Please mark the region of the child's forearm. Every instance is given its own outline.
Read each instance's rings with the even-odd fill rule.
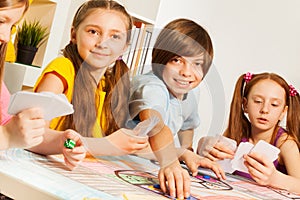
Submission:
[[[44,139],[42,143],[36,146],[29,149],[27,149],[36,153],[44,155],[48,155],[61,154],[62,152],[64,140],[63,139],[63,132],[54,130],[47,128],[47,129],[44,135]]]
[[[165,125],[163,120],[159,112],[155,110],[149,109],[140,112],[139,115],[140,120],[143,121],[149,119],[149,118],[154,116],[159,118],[159,121],[156,126],[152,129],[148,135],[149,137],[149,142],[152,150],[161,166],[162,167],[168,166],[172,163],[176,162],[179,164],[177,153],[175,148],[173,135],[169,127]]]
[[[154,135],[149,138],[149,142],[154,153],[161,166],[162,167],[166,166],[176,161],[179,162],[178,159],[177,152],[174,143],[173,136],[170,130],[167,126],[164,126],[161,131]]]
[[[186,149],[192,150],[193,152],[193,147],[192,149],[193,142],[194,130],[190,129],[186,130],[181,130],[178,132],[178,136],[181,146],[182,147]]]
[[[188,159],[188,158],[192,156],[193,153],[194,155],[194,152],[188,149],[182,148],[176,148],[177,156],[179,159],[179,161],[184,161]]]
[[[293,192],[300,193],[300,186],[299,188],[300,183],[300,179],[298,178],[287,175],[280,172],[278,172],[275,177],[270,184],[270,186],[275,187],[273,188],[278,188],[286,190],[290,192]]]

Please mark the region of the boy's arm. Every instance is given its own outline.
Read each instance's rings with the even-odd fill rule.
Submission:
[[[175,147],[171,130],[167,126],[166,127],[158,111],[148,109],[140,112],[139,117],[142,122],[152,116],[157,116],[160,120],[153,130],[149,133],[149,142],[153,151],[159,162],[161,167],[160,171],[158,176],[161,188],[166,193],[168,187],[169,192],[172,197],[176,197],[181,199],[189,197],[190,193],[190,178],[188,172],[180,166]]]
[[[149,142],[153,151],[157,157],[158,161],[159,161],[161,166],[165,166],[169,164],[170,164],[170,162],[178,161],[177,153],[175,147],[171,130],[166,126],[165,125],[162,118],[161,117],[160,113],[154,110],[148,109],[147,109],[140,112],[139,117],[141,121],[147,120],[151,117],[155,116],[159,118],[159,121],[156,126],[152,129],[148,135],[149,135]]]
[[[225,174],[221,167],[216,163],[211,161],[208,159],[200,156],[193,152],[193,147],[192,149],[193,141],[194,129],[190,129],[186,130],[183,130],[179,131],[178,135],[181,146],[181,148],[177,149],[177,154],[179,158],[180,161],[184,161],[187,166],[191,172],[194,177],[198,174],[198,167],[201,167],[208,168],[214,171],[214,172],[218,178],[225,179]]]
[[[193,151],[192,144],[193,146],[193,141],[194,131],[193,129],[189,129],[187,130],[181,130],[178,132],[178,136],[181,146],[182,147],[189,150]]]

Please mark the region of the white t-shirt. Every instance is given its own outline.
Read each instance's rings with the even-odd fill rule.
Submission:
[[[172,95],[168,90],[164,82],[151,72],[146,73],[148,74],[139,75],[134,77],[131,83],[129,110],[132,118],[134,118],[143,110],[148,109],[152,109],[158,111],[161,115],[163,119],[165,124],[170,128],[174,136],[177,136],[177,133],[181,130],[195,129],[199,126],[200,122],[198,111],[198,100],[195,89],[190,91],[183,100],[179,100]]]

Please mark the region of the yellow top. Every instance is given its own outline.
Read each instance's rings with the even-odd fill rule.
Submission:
[[[5,57],[5,61],[8,62],[15,62],[16,60],[16,54],[14,42],[15,43],[12,36],[15,35],[16,31],[16,26],[13,26],[11,29],[11,35],[10,39],[7,44],[7,48]],[[29,5],[31,4],[33,0],[29,0]]]
[[[65,94],[70,103],[71,102],[73,93],[74,86],[75,72],[74,66],[70,60],[64,57],[59,57],[50,62],[49,64],[44,70],[38,79],[34,87],[34,92],[40,83],[45,74],[51,72],[55,72],[61,76],[64,80],[66,82],[66,86],[64,94]],[[97,117],[96,123],[94,127],[93,137],[102,137],[102,133],[100,124],[101,116],[104,100],[106,93],[102,91],[102,86],[105,81],[103,78],[100,85],[99,83],[97,89],[95,92],[95,98],[96,108],[98,108]],[[50,128],[53,129],[63,131],[63,123],[65,119],[64,115],[63,117],[58,117],[52,120],[50,124]]]

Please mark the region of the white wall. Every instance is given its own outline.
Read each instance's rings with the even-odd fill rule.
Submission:
[[[59,49],[63,49],[70,41],[71,26],[75,13],[81,4],[85,2],[87,0],[72,0],[72,3],[71,3],[69,8],[68,15],[66,23],[66,25],[63,30],[64,30],[63,36],[61,44],[61,48]]]
[[[157,13],[158,7],[160,3],[160,0],[148,0],[144,2],[142,2],[139,0],[114,0],[124,5],[127,10],[132,16],[140,19],[145,21],[149,23],[151,23],[155,22],[155,20]],[[70,6],[68,14],[67,24],[64,28],[64,32],[62,41],[61,46],[61,48],[64,48],[67,43],[68,45],[70,38],[70,30],[74,15],[77,10],[81,4],[82,4],[87,0],[72,0],[72,4]]]
[[[300,63],[300,0],[253,0],[249,1],[241,0],[187,0],[183,2],[182,0],[161,0],[161,3],[156,22],[156,27],[162,27],[170,21],[176,18],[183,17],[192,19],[204,26],[211,36],[214,46],[215,53],[213,70],[209,72],[209,83],[205,82],[201,86],[201,98],[199,111],[203,122],[197,131],[202,134],[216,134],[221,127],[226,127],[227,115],[235,82],[239,75],[248,71],[255,73],[265,71],[275,72],[281,75],[290,83],[300,90],[300,75],[299,71]],[[222,94],[222,88],[210,84],[219,81],[218,74],[220,75],[225,94],[225,99]],[[223,117],[225,117],[225,124],[223,124]],[[223,103],[225,100],[225,110]]]
[[[173,19],[181,17],[189,18],[201,24],[209,33],[213,41],[215,53],[214,64],[204,82],[201,85],[201,90],[199,110],[202,122],[200,127],[196,130],[198,134],[195,141],[202,135],[211,134],[220,134],[226,126],[228,111],[235,82],[239,75],[248,71],[256,73],[264,71],[268,71],[277,73],[281,75],[290,83],[300,90],[300,76],[297,70],[300,65],[300,31],[300,0],[230,0],[161,0],[160,6],[156,20],[156,27],[161,28]],[[84,0],[73,0],[70,10],[67,24],[71,25],[72,20],[75,11]],[[64,37],[62,41],[62,48],[68,43],[70,28],[65,26]]]

